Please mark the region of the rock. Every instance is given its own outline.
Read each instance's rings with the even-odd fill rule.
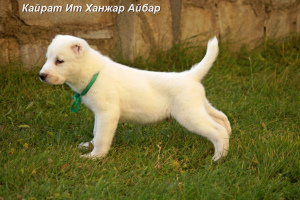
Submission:
[[[48,42],[42,41],[36,41],[35,43],[31,44],[26,44],[21,47],[21,51],[20,52],[22,56],[22,61],[25,67],[26,67],[30,68],[32,65],[37,66],[42,66],[46,59],[45,58],[45,54],[47,50]]]
[[[238,50],[242,46],[253,48],[267,38],[283,37],[288,35],[292,32],[300,34],[300,0],[180,0],[176,1],[168,0],[157,0],[153,1],[143,0],[121,0],[117,1],[105,0],[91,0],[87,1],[77,0],[70,1],[56,0],[47,1],[33,0],[1,0],[0,5],[0,65],[6,64],[16,59],[22,58],[27,67],[34,65],[42,65],[47,47],[56,34],[69,34],[86,39],[90,45],[105,55],[110,54],[132,60],[140,56],[147,57],[157,50],[169,50],[176,42],[186,41],[194,45],[206,45],[208,39],[216,35],[222,40],[229,40],[232,44],[232,50]],[[157,6],[160,10],[155,13],[146,11],[151,6]],[[113,10],[122,7],[123,11]],[[140,7],[136,10],[128,10],[132,8]]]
[[[1,38],[0,41],[0,65],[5,65],[11,62],[17,62],[21,61],[19,60],[20,54],[18,48],[18,44],[16,40],[12,38],[6,39],[8,38]]]

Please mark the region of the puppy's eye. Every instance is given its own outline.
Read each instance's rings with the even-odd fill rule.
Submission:
[[[65,62],[62,60],[57,59],[56,62],[56,64],[61,64]]]

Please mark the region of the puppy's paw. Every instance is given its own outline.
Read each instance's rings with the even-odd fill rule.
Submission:
[[[91,153],[86,154],[82,155],[81,154],[80,158],[84,158],[93,159],[93,156],[92,158]]]
[[[92,156],[91,153],[86,154],[82,155],[79,157],[81,158],[94,159],[101,158],[101,156]]]
[[[92,152],[91,153],[85,154],[80,156],[80,158],[97,159],[102,158],[106,155],[102,154],[96,154]]]
[[[227,156],[228,152],[228,151],[224,149],[222,152],[218,151],[219,152],[215,152],[214,156],[212,157],[213,161],[217,161],[221,159],[221,158],[225,158]]]
[[[222,157],[220,153],[215,153],[213,157],[212,158],[213,161],[217,161]]]

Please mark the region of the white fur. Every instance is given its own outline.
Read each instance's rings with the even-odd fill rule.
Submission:
[[[213,157],[215,161],[226,156],[229,148],[229,139],[231,131],[230,124],[225,114],[211,106],[205,96],[205,91],[200,81],[209,70],[216,58],[218,53],[218,42],[216,37],[209,41],[206,55],[201,62],[193,66],[191,70],[179,73],[153,72],[135,69],[117,63],[102,55],[98,52],[89,47],[85,40],[71,36],[64,35],[58,35],[53,40],[49,47],[46,55],[47,61],[40,72],[40,76],[46,83],[53,84],[60,84],[67,83],[76,93],[81,93],[88,84],[95,73],[100,72],[96,81],[87,94],[81,98],[83,103],[91,109],[95,115],[94,138],[91,142],[95,145],[93,151],[85,157],[96,157],[105,156],[109,150],[119,121],[124,122],[130,122],[144,124],[157,122],[172,117],[176,119],[179,123],[190,131],[205,137],[209,139],[214,145],[215,149],[215,153]],[[88,143],[82,143],[81,147],[88,146]],[[59,61],[65,61],[60,64]]]

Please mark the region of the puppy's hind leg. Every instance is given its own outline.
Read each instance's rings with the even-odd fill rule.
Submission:
[[[226,129],[221,125],[213,120],[204,107],[200,108],[190,108],[182,109],[185,111],[181,113],[173,113],[174,118],[183,126],[190,131],[207,138],[213,143],[215,150],[214,155],[212,159],[216,161],[223,157],[227,157],[229,146],[229,136]]]
[[[231,133],[231,128],[230,123],[226,115],[222,112],[213,107],[208,101],[209,100],[205,99],[205,107],[208,113],[215,121],[221,125],[226,128],[227,132],[229,135],[230,137]]]

